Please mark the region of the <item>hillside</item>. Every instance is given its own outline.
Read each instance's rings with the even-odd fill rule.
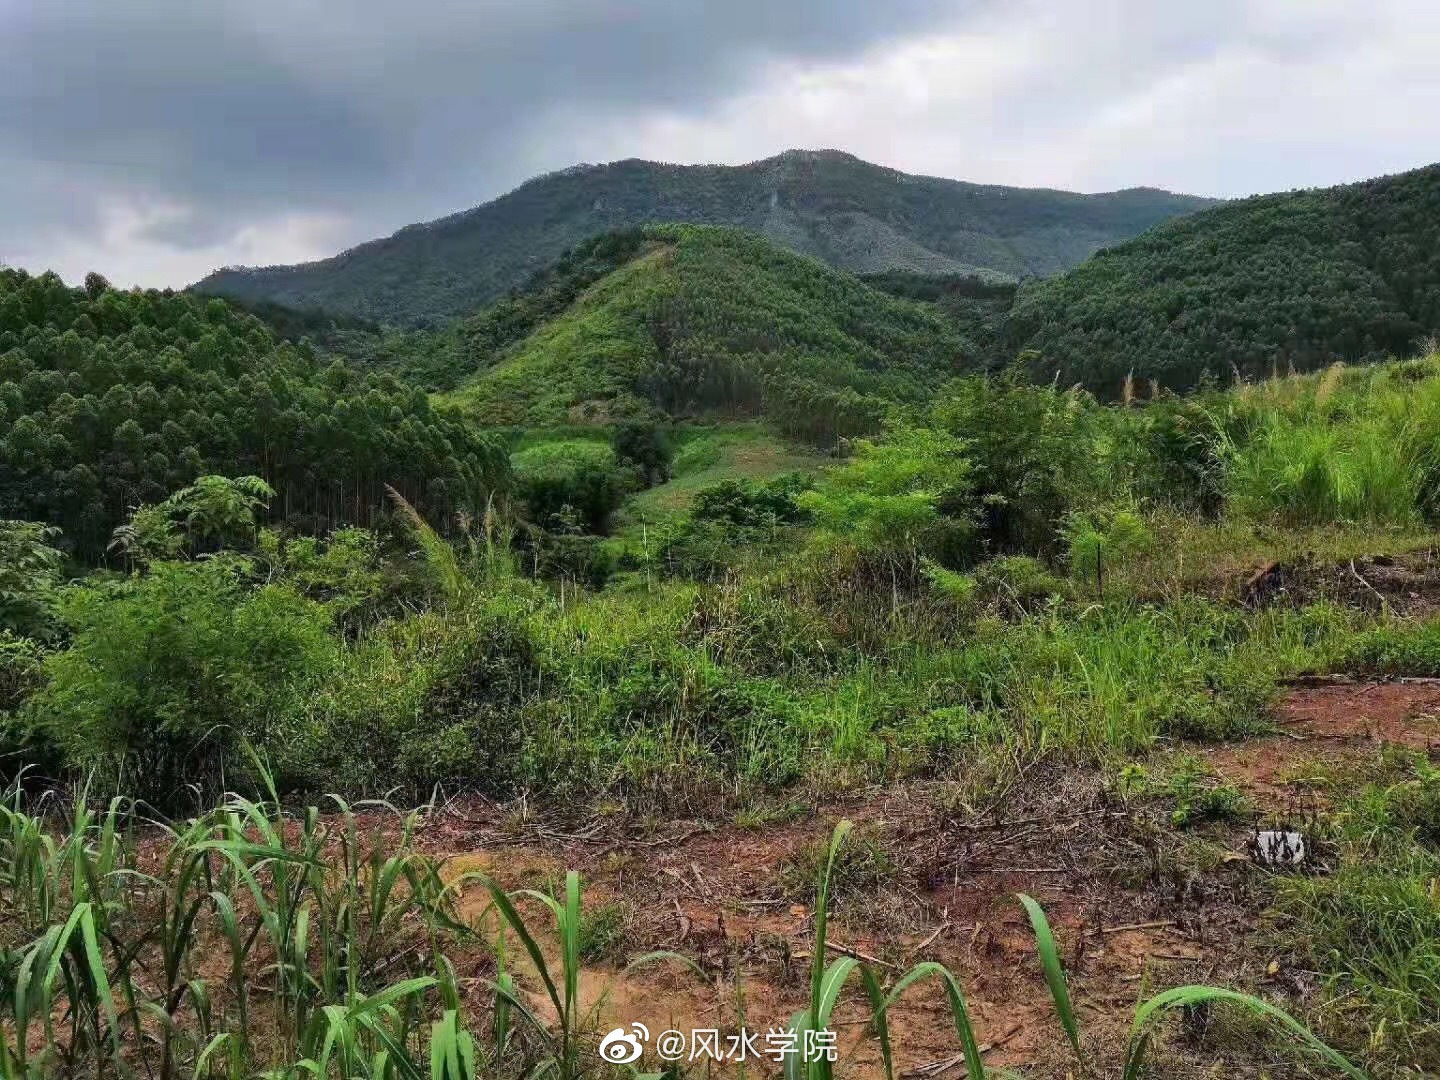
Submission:
[[[1022,287],[1004,338],[1009,351],[1034,350],[1029,367],[1038,378],[1080,382],[1112,394],[1130,370],[1177,389],[1194,386],[1206,371],[1228,381],[1234,368],[1248,377],[1279,371],[1315,369],[1337,360],[1365,361],[1413,351],[1421,337],[1440,329],[1440,169],[1439,165],[1358,184],[1259,197],[1229,204],[1161,226],[1132,241],[1103,252],[1066,275]]]
[[[464,324],[461,333],[475,374],[455,391],[452,399],[480,423],[498,425],[593,423],[659,410],[677,418],[714,412],[732,416],[767,416],[789,434],[820,442],[875,429],[894,403],[919,403],[947,378],[980,363],[979,349],[936,309],[873,290],[851,276],[783,250],[750,233],[703,226],[657,226],[598,239],[570,254],[560,271],[537,279],[535,290],[503,302]]]
[[[194,286],[202,292],[400,323],[434,322],[473,311],[510,290],[578,243],[596,233],[658,222],[735,225],[759,232],[784,246],[857,274],[893,269],[943,273],[989,273],[1001,279],[1052,274],[1073,266],[1099,248],[1134,236],[1156,224],[1214,202],[1145,188],[1096,195],[981,185],[907,174],[867,163],[845,153],[793,151],[745,166],[682,166],[632,160],[597,166],[584,165],[533,179],[513,192],[466,212],[405,229],[323,261],[296,266],[225,268]]]
[[[38,521],[62,528],[67,548],[86,559],[102,555],[113,530],[137,505],[155,503],[204,474],[259,475],[284,493],[275,515],[307,527],[369,522],[385,501],[386,483],[438,519],[461,507],[483,504],[487,492],[508,477],[499,445],[465,424],[434,413],[425,394],[390,377],[369,378],[339,363],[325,364],[307,349],[279,343],[261,322],[219,300],[151,291],[119,291],[92,274],[84,290],[67,288],[58,277],[0,269],[0,518]]]

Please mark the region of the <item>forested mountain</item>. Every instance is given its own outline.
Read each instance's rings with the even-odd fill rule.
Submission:
[[[1246,199],[1169,223],[1094,257],[1064,276],[1023,286],[1008,321],[1003,343],[1010,355],[1023,351],[1036,378],[1078,381],[1113,395],[1129,371],[1181,390],[1196,385],[1206,371],[1228,382],[1234,369],[1249,377],[1280,371],[1314,369],[1337,360],[1362,361],[1411,352],[1421,338],[1440,329],[1440,169],[1439,165],[1364,183]]]
[[[92,558],[103,552],[113,528],[141,503],[154,503],[203,474],[259,475],[280,491],[275,510],[300,525],[323,528],[341,522],[369,522],[390,484],[425,511],[442,517],[455,508],[483,503],[486,493],[508,476],[502,449],[468,424],[437,415],[424,392],[388,376],[367,377],[337,361],[321,363],[308,348],[279,343],[259,320],[218,299],[154,291],[117,291],[92,274],[83,290],[69,288],[57,277],[0,269],[0,517],[58,524],[75,553]]]
[[[819,443],[877,428],[884,413],[896,403],[920,403],[944,380],[981,364],[980,349],[935,307],[881,293],[848,275],[774,246],[760,236],[734,229],[671,225],[607,235],[577,249],[530,289],[463,323],[464,363],[475,373],[452,398],[480,423],[507,425],[597,422],[659,410],[675,417],[713,412],[733,416],[766,415],[790,433]]]
[[[511,193],[467,212],[405,229],[323,261],[296,266],[222,269],[202,280],[196,290],[254,302],[264,300],[395,323],[430,323],[469,313],[519,285],[575,245],[599,232],[660,222],[736,225],[764,234],[777,243],[857,274],[896,269],[938,273],[986,273],[1002,279],[1051,274],[1075,265],[1099,248],[1134,236],[1160,222],[1214,202],[1145,188],[1095,195],[983,185],[909,175],[833,151],[793,151],[745,166],[680,166],[633,160],[598,166],[584,165],[533,179]]]

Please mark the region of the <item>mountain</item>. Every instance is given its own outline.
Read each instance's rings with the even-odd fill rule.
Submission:
[[[1168,223],[1097,255],[1066,275],[1022,286],[1002,336],[1009,355],[1023,351],[1036,378],[1083,383],[1103,393],[1115,393],[1129,372],[1181,390],[1198,384],[1206,373],[1228,381],[1236,369],[1248,378],[1279,371],[1312,369],[1338,361],[1365,361],[1413,351],[1423,336],[1440,331],[1440,165],[1356,184],[1258,197],[1228,204]]]
[[[1052,274],[1076,265],[1099,248],[1133,237],[1157,223],[1214,204],[1209,200],[1144,188],[1094,195],[982,185],[906,174],[835,151],[793,151],[745,166],[684,166],[632,160],[597,166],[582,165],[531,180],[510,194],[466,212],[405,229],[323,261],[295,266],[220,269],[197,284],[195,290],[253,302],[265,301],[394,323],[432,323],[476,310],[518,286],[579,242],[599,232],[664,222],[731,225],[753,230],[788,248],[857,274],[893,270],[990,275],[1001,280]]]
[[[602,236],[576,249],[531,288],[460,324],[464,363],[472,373],[448,399],[480,424],[495,425],[598,423],[661,412],[676,417],[701,415],[766,416],[788,433],[819,443],[874,430],[896,404],[923,402],[943,381],[981,364],[981,351],[937,308],[881,292],[842,272],[783,249],[748,231],[710,226],[662,225]]]

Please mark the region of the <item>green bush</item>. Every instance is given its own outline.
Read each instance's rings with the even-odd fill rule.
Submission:
[[[513,459],[518,494],[525,502],[534,523],[550,531],[561,532],[581,531],[601,535],[608,533],[611,516],[638,485],[633,472],[622,467],[611,448],[601,443],[585,440],[567,440],[542,443],[518,452]]]
[[[498,796],[509,796],[535,778],[521,766],[527,746],[526,704],[541,682],[541,663],[523,613],[502,597],[493,602],[431,612],[382,624],[342,657],[338,674],[305,703],[300,737],[278,761],[286,785],[314,790],[339,789],[377,794],[396,789],[421,798],[439,784],[468,784]]]
[[[966,441],[966,453],[972,463],[970,482],[983,510],[979,523],[984,538],[1003,552],[1046,553],[1055,547],[1064,518],[1072,510],[1106,498],[1114,486],[1104,469],[1097,428],[1107,417],[1087,394],[1025,384],[1017,375],[999,379],[973,377],[957,380],[932,409],[934,422],[941,428]]]
[[[1107,570],[1117,568],[1128,560],[1149,554],[1154,549],[1154,537],[1139,514],[1132,509],[1109,507],[1069,516],[1063,528],[1071,571],[1075,577],[1094,586],[1097,593],[1103,595],[1104,575]]]
[[[809,514],[799,505],[798,496],[811,486],[801,474],[793,473],[765,482],[737,479],[727,479],[701,489],[695,495],[691,513],[696,520],[722,523],[739,529],[772,530],[780,526],[798,524],[809,520]]]
[[[671,575],[705,581],[717,581],[735,568],[749,550],[781,543],[794,527],[810,520],[810,513],[799,504],[799,497],[810,485],[800,474],[791,474],[768,482],[728,479],[698,490],[689,515],[677,522],[667,523],[654,533],[651,563]]]
[[[665,482],[670,478],[670,467],[674,454],[670,440],[659,423],[653,420],[631,420],[617,425],[612,434],[611,447],[618,461],[635,469],[642,478],[646,487]]]
[[[27,699],[43,687],[45,679],[44,662],[46,653],[42,646],[32,639],[19,637],[5,630],[0,630],[0,776],[8,782],[13,780],[22,767],[35,767],[47,773],[58,765],[57,756],[53,744],[33,731],[18,714]]]
[[[165,805],[194,783],[213,788],[244,772],[245,758],[238,750],[243,739],[262,749],[287,745],[297,704],[334,672],[338,647],[327,611],[286,584],[252,585],[239,561],[219,558],[199,563],[157,563],[148,575],[75,587],[62,600],[60,615],[71,635],[71,647],[46,659],[47,685],[29,701],[24,714],[61,748],[66,764],[75,769],[99,769],[128,791]]]
[[[1011,555],[997,557],[980,564],[975,571],[975,581],[982,594],[1026,608],[1053,597],[1065,597],[1071,592],[1069,583],[1054,573],[1040,560],[1030,556]]]
[[[299,589],[308,597],[326,605],[339,620],[357,626],[370,622],[414,582],[407,582],[392,560],[383,559],[380,537],[371,530],[347,528],[335,531],[322,540],[314,537],[285,535],[269,530],[261,530],[256,546],[261,560],[269,565],[278,577]]]
[[[832,540],[855,551],[861,558],[917,569],[922,556],[950,565],[964,558],[976,524],[977,509],[973,491],[974,472],[967,441],[936,429],[894,428],[882,440],[857,442],[851,460],[824,475],[813,490],[803,492],[796,501]]]
[[[56,629],[54,608],[64,557],[50,542],[60,535],[60,530],[35,522],[0,520],[0,634],[9,633],[31,637],[49,637]]]

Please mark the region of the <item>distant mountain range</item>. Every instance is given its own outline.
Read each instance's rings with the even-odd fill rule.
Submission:
[[[1215,204],[1214,200],[1143,188],[1096,195],[1006,187],[911,175],[865,162],[840,151],[796,151],[743,166],[685,166],[630,160],[604,165],[582,165],[533,179],[507,195],[471,210],[403,230],[328,259],[302,265],[218,270],[194,286],[195,290],[254,303],[267,302],[402,325],[434,324],[475,311],[520,286],[567,250],[598,233],[652,223],[686,223],[739,226],[761,234],[784,247],[856,274],[895,270],[940,274],[967,273],[999,281],[1055,274],[1075,266],[1098,250],[1133,237],[1162,222]]]

